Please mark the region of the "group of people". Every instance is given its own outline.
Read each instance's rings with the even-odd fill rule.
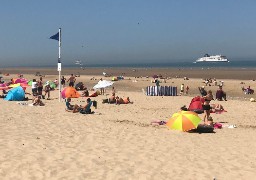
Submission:
[[[43,98],[44,99],[47,95],[47,99],[50,99],[50,93],[51,89],[49,81],[46,82],[45,87],[43,84],[43,80],[41,76],[38,81],[35,79],[32,80],[31,89],[32,87],[32,94],[35,98],[35,96],[39,96]],[[44,93],[43,95],[43,91],[44,89]]]
[[[123,98],[122,98],[118,96],[116,96],[116,91],[114,87],[112,87],[112,94],[110,98],[109,98],[107,102],[110,104],[125,104],[134,103],[132,102],[131,102],[129,97]]]
[[[74,85],[76,81],[76,77],[72,74],[71,75],[67,81],[68,83],[69,81],[69,86],[72,87],[74,87]],[[62,76],[60,81],[61,81],[62,88],[64,88],[66,84],[66,80],[65,76]]]
[[[91,114],[95,113],[91,110],[91,106],[92,106],[94,102],[94,105],[97,109],[97,102],[95,101],[93,101],[89,98],[87,98],[86,105],[82,106],[81,104],[80,106],[76,104],[72,105],[71,102],[71,98],[67,98],[66,101],[66,110],[75,113],[79,112],[83,114]]]
[[[204,112],[203,120],[205,124],[213,126],[213,120],[211,116],[210,115],[211,112],[222,111],[224,110],[223,106],[219,104],[210,104],[211,101],[214,100],[213,95],[211,90],[206,91],[204,88],[204,87],[199,88],[199,90],[202,96],[203,100],[203,105],[202,105]],[[226,93],[222,90],[222,86],[219,86],[219,88],[216,93],[216,99],[221,101],[223,98],[226,102]]]
[[[180,90],[180,95],[181,95],[185,94],[183,93],[188,94],[189,90],[189,86],[187,84],[186,88],[185,86],[182,82]]]
[[[211,85],[218,86],[223,86],[224,84],[224,82],[223,81],[219,81],[219,84],[218,81],[217,82],[216,78],[211,79],[213,78],[207,78],[205,79],[204,80],[205,86],[213,86]]]
[[[226,96],[227,98],[226,92],[223,91],[223,87],[221,86],[219,86],[217,91],[216,92],[216,100],[220,101],[225,100],[223,101],[227,101]],[[208,92],[206,91],[204,86],[200,87],[198,87],[199,91],[202,96],[206,96]]]
[[[250,88],[252,87],[248,86],[247,88],[242,87],[242,92],[243,90],[244,94],[254,94],[254,90]]]

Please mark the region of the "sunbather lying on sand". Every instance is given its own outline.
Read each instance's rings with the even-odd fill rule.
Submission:
[[[153,125],[164,125],[168,122],[159,120],[155,120],[150,123]]]
[[[224,107],[220,104],[212,104],[210,105],[211,109],[211,112],[215,112],[224,111]]]
[[[117,96],[116,99],[116,104],[123,104],[134,103],[130,101],[129,97],[125,98],[124,99]]]

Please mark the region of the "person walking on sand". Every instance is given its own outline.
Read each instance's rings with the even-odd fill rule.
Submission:
[[[72,74],[71,74],[70,78],[66,81],[69,82],[69,86],[72,87],[74,87],[74,84],[76,80],[75,76]]]

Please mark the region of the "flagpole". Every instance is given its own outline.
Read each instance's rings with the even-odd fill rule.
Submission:
[[[58,64],[59,78],[59,102],[61,102],[61,28],[59,28],[59,51]]]

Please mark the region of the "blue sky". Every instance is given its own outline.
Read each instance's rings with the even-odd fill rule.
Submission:
[[[1,2],[0,13],[1,30],[0,35],[0,66],[24,65],[33,66],[56,65],[58,54],[58,42],[48,38],[57,32],[60,26],[62,30],[62,64],[73,64],[75,60],[81,60],[86,64],[103,64],[150,63],[188,61],[193,61],[206,53],[213,54],[223,54],[234,60],[256,60],[256,9],[256,0],[135,0],[76,0],[72,1],[54,0],[37,1],[33,0],[6,0]]]

